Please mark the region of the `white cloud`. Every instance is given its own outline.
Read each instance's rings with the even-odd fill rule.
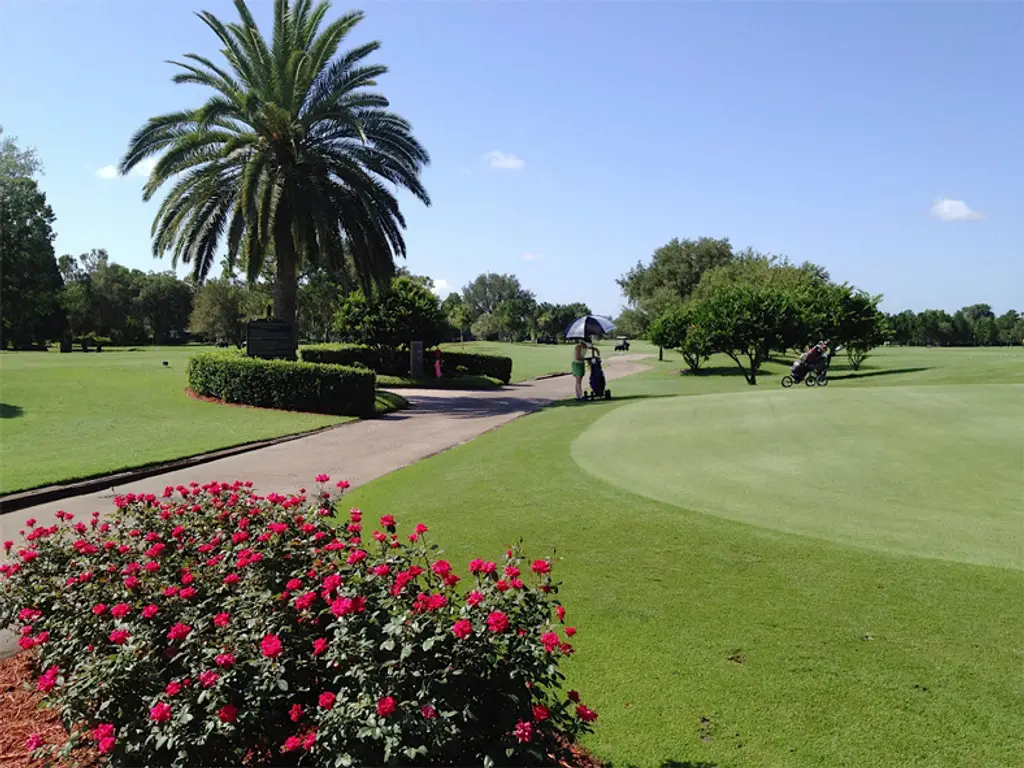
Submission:
[[[513,154],[496,150],[486,153],[482,158],[493,168],[501,170],[521,170],[525,165],[525,161]]]
[[[157,163],[157,159],[150,157],[139,162],[131,171],[128,175],[132,177],[143,178],[148,178]],[[120,174],[116,165],[107,165],[97,170],[96,175],[100,178],[109,180],[119,178]]]
[[[534,261],[539,259],[541,257],[537,254],[533,253],[524,253],[521,258],[527,261]]]
[[[964,201],[943,198],[936,201],[931,210],[931,215],[943,221],[964,221],[981,219],[984,216],[979,212],[971,209]]]
[[[438,296],[442,298],[453,292],[446,279],[433,279],[432,291]]]

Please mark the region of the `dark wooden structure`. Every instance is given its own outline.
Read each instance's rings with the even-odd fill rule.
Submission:
[[[266,359],[278,359],[295,360],[297,347],[293,324],[278,320],[256,320],[247,322],[246,335],[246,351],[248,356]]]

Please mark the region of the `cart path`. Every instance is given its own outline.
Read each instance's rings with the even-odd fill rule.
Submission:
[[[166,486],[198,482],[251,480],[259,493],[288,492],[313,485],[316,474],[327,473],[336,480],[347,479],[353,488],[472,439],[499,426],[573,395],[573,380],[569,375],[515,384],[491,391],[397,390],[411,402],[411,408],[376,419],[347,423],[319,434],[139,480],[101,492],[72,497],[0,515],[0,540],[20,540],[18,534],[30,517],[47,526],[53,522],[59,509],[81,518],[96,510],[110,509],[114,495],[128,492],[160,494]],[[650,369],[638,362],[648,355],[628,354],[605,359],[605,374],[608,381]],[[0,635],[0,659],[16,648],[9,636]]]

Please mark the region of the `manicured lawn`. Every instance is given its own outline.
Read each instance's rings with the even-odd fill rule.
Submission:
[[[278,412],[200,402],[185,395],[185,363],[199,348],[174,347],[136,351],[105,350],[101,353],[0,353],[0,492],[8,492],[182,457],[239,444],[307,431],[349,420],[343,417]]]
[[[503,384],[500,380],[485,376],[465,376],[455,379],[419,378],[408,376],[377,375],[377,386],[391,389],[414,388],[449,390],[488,390],[500,388]]]
[[[552,408],[365,486],[346,500],[373,515],[390,511],[409,525],[422,519],[455,562],[496,555],[521,536],[539,557],[556,546],[569,622],[578,626],[578,652],[568,667],[571,682],[601,714],[589,747],[616,766],[704,765],[725,768],[776,766],[1016,766],[1023,762],[1024,692],[1020,654],[1024,631],[1021,480],[1024,437],[1024,350],[889,350],[878,353],[855,379],[837,365],[829,388],[780,390],[781,364],[772,364],[757,389],[749,387],[721,361],[719,372],[683,377],[671,355],[651,373],[613,383],[615,401]]]

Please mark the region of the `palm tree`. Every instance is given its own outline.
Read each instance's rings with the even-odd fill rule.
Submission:
[[[154,256],[172,252],[172,263],[189,263],[197,281],[206,277],[225,236],[228,264],[243,263],[251,281],[271,257],[275,268],[274,317],[294,323],[297,304],[297,276],[300,262],[339,269],[348,259],[366,293],[391,279],[396,254],[405,257],[404,219],[393,191],[403,187],[428,206],[431,201],[418,176],[430,159],[404,118],[388,110],[388,99],[371,90],[387,68],[362,62],[380,47],[375,41],[336,55],[345,37],[364,15],[352,12],[324,25],[330,2],[275,0],[273,38],[268,45],[244,0],[234,0],[241,22],[225,24],[208,11],[197,15],[219,37],[227,68],[199,55],[186,53],[173,82],[200,84],[215,91],[203,106],[152,117],[133,137],[118,170],[124,175],[148,157],[159,156],[144,188],[143,199],[148,201],[165,182],[174,181],[152,224]]]

